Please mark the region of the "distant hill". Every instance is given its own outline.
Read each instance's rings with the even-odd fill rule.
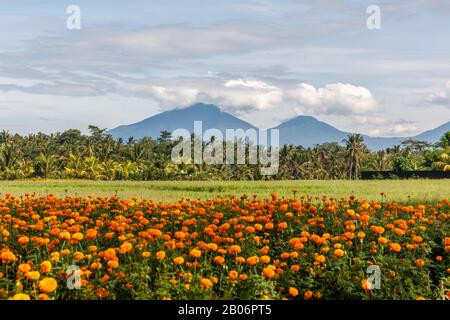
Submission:
[[[179,128],[183,128],[193,132],[194,121],[202,121],[203,128],[203,132],[211,128],[215,128],[221,131],[225,137],[225,129],[241,129],[245,130],[256,127],[226,112],[221,111],[217,106],[210,104],[198,103],[186,108],[170,110],[148,118],[142,121],[133,124],[120,126],[107,132],[116,138],[125,138],[132,137],[136,138],[151,137],[156,139],[160,136],[160,132],[165,130],[172,132]],[[342,140],[351,133],[339,130],[334,127],[311,116],[299,116],[281,124],[275,128],[280,131],[280,145],[286,144],[301,145],[305,147],[311,147],[317,144],[332,142],[342,143]],[[374,150],[378,150],[400,144],[404,140],[410,138],[431,143],[437,142],[445,132],[450,131],[450,121],[441,126],[413,137],[391,137],[393,138],[363,136],[365,142],[369,149]]]

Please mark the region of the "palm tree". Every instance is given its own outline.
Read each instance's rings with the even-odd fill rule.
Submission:
[[[366,153],[367,147],[365,146],[363,137],[359,134],[350,134],[347,138],[342,141],[346,144],[347,156],[348,171],[349,179],[358,179],[360,170],[362,165],[362,161],[365,153]]]

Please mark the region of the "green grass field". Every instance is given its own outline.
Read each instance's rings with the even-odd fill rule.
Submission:
[[[110,196],[116,194],[121,197],[139,196],[158,201],[168,202],[184,198],[194,199],[198,198],[209,199],[230,194],[237,195],[246,194],[250,195],[255,194],[261,197],[269,197],[271,192],[275,192],[280,196],[289,197],[293,195],[292,190],[298,189],[297,195],[347,197],[353,194],[360,199],[375,200],[381,200],[380,192],[384,192],[388,201],[409,202],[425,202],[450,198],[450,180],[388,180],[358,181],[251,181],[203,181],[199,182],[181,181],[151,181],[147,182],[117,181],[108,182],[104,181],[70,180],[21,180],[17,181],[0,181],[0,195],[4,196],[7,192],[17,195],[34,192],[39,195],[45,195],[51,193],[61,196],[68,195],[73,195],[85,196],[91,194],[97,196]]]

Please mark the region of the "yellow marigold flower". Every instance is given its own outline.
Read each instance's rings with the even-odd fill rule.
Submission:
[[[40,273],[37,271],[30,271],[25,274],[25,275],[28,280],[38,280],[40,277]]]
[[[69,240],[71,237],[70,233],[66,231],[64,231],[59,234],[59,238],[62,240]]]
[[[262,263],[266,264],[270,262],[271,258],[269,256],[265,255],[264,255],[260,257],[259,261]]]
[[[173,259],[173,261],[175,265],[182,265],[184,262],[184,258],[180,256],[181,257],[177,257]]]
[[[145,251],[143,252],[142,253],[142,257],[147,258],[151,256],[151,253],[149,251]]]
[[[55,262],[59,261],[60,257],[60,256],[59,252],[53,252],[52,254],[51,252],[51,256],[50,260]]]
[[[78,232],[76,233],[74,233],[71,238],[73,240],[77,241],[81,241],[84,237],[82,233]]]
[[[48,277],[43,279],[39,282],[39,290],[44,293],[50,293],[56,290],[58,286],[57,281],[53,278]]]
[[[12,297],[9,299],[14,300],[31,300],[29,295],[27,294],[20,293],[16,294]]]
[[[51,262],[47,261],[45,261],[40,264],[40,271],[43,273],[49,273],[51,271],[52,267],[52,266]]]

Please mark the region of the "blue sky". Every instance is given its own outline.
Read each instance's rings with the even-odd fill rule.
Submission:
[[[435,127],[450,120],[450,0],[370,1],[321,0],[317,1],[260,0],[242,1],[166,1],[22,1],[0,1],[0,128],[20,133],[61,131],[70,128],[85,130],[90,123],[106,128],[134,122],[168,109],[187,106],[198,101],[216,103],[219,107],[260,127],[269,127],[298,115],[312,115],[341,129],[379,136],[408,136]],[[370,30],[366,27],[367,7],[374,4],[381,8],[381,30]],[[81,8],[81,30],[66,29],[67,7],[73,4]]]

